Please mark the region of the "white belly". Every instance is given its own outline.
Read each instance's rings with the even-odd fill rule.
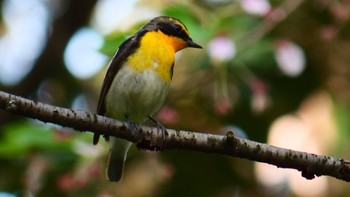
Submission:
[[[137,72],[128,66],[123,65],[113,81],[106,97],[106,109],[107,115],[116,119],[123,120],[131,119],[133,121],[137,123],[143,122],[147,117],[152,115],[159,110],[163,103],[168,92],[170,84],[162,80],[154,70],[148,69],[142,72]]]

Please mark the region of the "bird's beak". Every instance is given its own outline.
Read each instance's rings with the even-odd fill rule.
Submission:
[[[193,41],[191,40],[193,39],[189,39],[185,42],[187,43],[187,47],[198,48],[203,48],[203,47]]]

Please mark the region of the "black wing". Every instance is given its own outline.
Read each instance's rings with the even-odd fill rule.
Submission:
[[[113,58],[109,65],[108,69],[105,76],[100,94],[97,110],[97,114],[101,115],[105,115],[106,111],[105,102],[105,97],[108,92],[115,77],[125,61],[138,47],[139,43],[138,44],[138,39],[136,39],[137,35],[134,35],[122,43]],[[93,143],[95,145],[97,144],[99,140],[100,134],[94,132]],[[110,136],[104,136],[108,141],[109,137]]]

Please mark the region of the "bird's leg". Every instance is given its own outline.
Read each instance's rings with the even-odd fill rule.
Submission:
[[[160,147],[160,150],[163,150],[164,146],[165,148],[166,140],[166,133],[167,129],[160,123],[156,120],[150,116],[148,118],[156,125],[157,129],[161,131],[162,133],[162,143]]]

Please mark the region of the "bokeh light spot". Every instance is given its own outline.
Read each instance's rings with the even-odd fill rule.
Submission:
[[[45,40],[47,36],[47,29],[49,22],[50,15],[49,15],[48,10],[43,1],[39,0],[7,0],[3,2],[2,10],[4,23],[6,27],[6,31],[0,39],[0,82],[6,85],[15,85],[21,81],[31,70],[34,62],[40,54],[45,44]]]
[[[64,61],[67,68],[71,74],[78,78],[86,79],[96,74],[105,64],[107,60],[106,56],[98,52],[102,45],[104,41],[102,36],[95,31],[91,29],[87,28],[82,28],[77,32],[73,35],[66,48],[64,54]]]
[[[306,65],[305,60],[305,55],[301,47],[296,44],[286,40],[281,40],[275,43],[277,43],[277,49],[275,53],[275,58],[278,66],[282,72],[286,75],[290,77],[296,77],[300,75],[304,70]]]

